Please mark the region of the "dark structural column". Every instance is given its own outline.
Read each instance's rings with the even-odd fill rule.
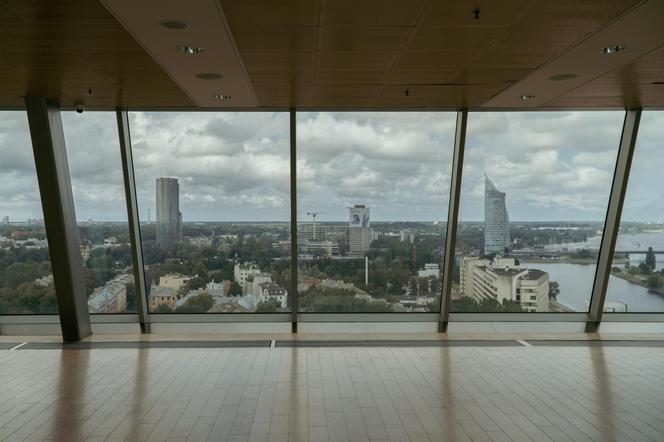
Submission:
[[[43,97],[26,97],[25,101],[33,148],[37,175],[44,217],[63,340],[68,341],[77,341],[91,334],[90,316],[89,317],[83,265],[80,250],[80,239],[75,214],[64,136],[59,106]]]
[[[291,211],[290,215],[291,227],[291,282],[290,286],[291,296],[291,314],[292,332],[297,334],[298,296],[298,258],[297,235],[297,192],[296,188],[297,182],[296,121],[296,109],[290,109],[290,203]]]
[[[626,111],[616,165],[600,249],[590,305],[588,321],[586,325],[586,332],[591,333],[597,331],[601,322],[606,295],[614,253],[628,181],[640,120],[642,109],[635,109]]]
[[[440,309],[439,332],[447,332],[447,327],[449,319],[451,293],[455,264],[455,247],[458,219],[464,151],[465,145],[467,120],[468,112],[465,108],[457,112],[452,173],[450,187],[450,193],[448,215],[444,253],[442,291]]]
[[[128,118],[128,112],[119,108],[116,112],[123,172],[127,212],[134,272],[135,302],[142,333],[150,333],[150,328],[147,304],[146,287],[142,251],[142,246],[136,194],[132,152]]]

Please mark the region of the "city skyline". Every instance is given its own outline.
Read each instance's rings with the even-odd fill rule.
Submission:
[[[499,179],[510,196],[510,217],[516,222],[559,221],[603,221],[617,152],[623,112],[548,112],[470,113],[461,198],[461,221],[482,221],[483,173]],[[319,220],[341,221],[344,208],[361,200],[371,207],[375,221],[446,221],[450,165],[442,159],[437,174],[420,170],[438,146],[448,153],[453,137],[453,113],[428,113],[385,113],[298,113],[299,206],[304,211],[332,207]],[[153,181],[155,176],[177,176],[188,191],[181,196],[181,207],[190,221],[289,221],[288,150],[288,114],[252,113],[252,119],[236,113],[130,113],[140,217],[144,222],[148,207],[155,207]],[[62,113],[78,220],[123,221],[127,218],[114,112]],[[0,166],[0,176],[7,185],[0,192],[0,215],[16,220],[42,217],[27,120],[24,112],[5,111],[0,126],[0,148],[9,160]],[[623,213],[624,221],[657,222],[664,220],[664,196],[647,184],[658,180],[659,163],[651,160],[663,137],[663,112],[644,112]],[[220,161],[235,152],[237,160],[224,165]],[[428,184],[412,180],[412,176],[433,178]],[[438,121],[441,127],[431,134],[432,121]],[[399,182],[395,190],[385,185]]]

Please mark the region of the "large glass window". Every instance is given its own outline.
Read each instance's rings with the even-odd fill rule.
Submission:
[[[73,194],[80,236],[80,246],[85,272],[85,279],[90,313],[120,313],[136,311],[136,295],[124,189],[124,184],[115,112],[86,112],[82,114],[71,112],[63,112],[62,117],[69,163]]]
[[[298,241],[298,277],[299,309],[303,312],[422,312],[439,311],[442,269],[456,113],[412,112],[330,112],[310,113],[302,112],[297,115]]]
[[[0,111],[0,180],[2,184],[2,190],[0,194],[0,314],[12,314],[57,313],[57,309],[50,261],[39,191],[37,182],[34,159],[26,113],[22,111]]]
[[[588,310],[596,269],[598,250],[602,235],[623,120],[624,112],[486,112],[469,114],[460,203],[460,213],[456,245],[456,265],[450,311],[459,312],[584,312]]]
[[[285,113],[253,112],[246,113],[164,112],[159,113],[131,112],[130,123],[149,307],[152,313],[207,313],[283,312],[289,310],[290,242],[289,115]]]
[[[643,112],[628,184],[604,308],[605,312],[664,312],[664,188],[662,184],[661,174],[664,167],[664,112]]]

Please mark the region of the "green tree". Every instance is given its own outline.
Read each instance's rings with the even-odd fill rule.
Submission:
[[[172,313],[173,311],[168,305],[164,304],[161,304],[157,306],[152,313],[158,313],[156,314],[163,313]]]
[[[652,247],[649,247],[645,258],[645,265],[648,266],[651,271],[655,270],[656,266],[656,257]]]
[[[229,296],[241,296],[243,293],[242,287],[240,285],[237,281],[233,281],[230,286],[229,291]]]
[[[198,295],[191,297],[181,306],[176,308],[175,313],[204,313],[214,306],[214,302],[212,297],[209,293],[205,292]]]
[[[134,282],[129,282],[126,287],[126,312],[136,312],[136,292]]]
[[[281,304],[275,299],[271,298],[265,301],[262,301],[257,305],[256,312],[266,312],[266,313],[279,311]]]
[[[660,276],[655,274],[651,275],[647,278],[647,286],[651,289],[655,289],[659,288],[662,284],[661,283],[662,281]]]

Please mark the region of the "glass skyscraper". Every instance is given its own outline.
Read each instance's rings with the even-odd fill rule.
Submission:
[[[156,179],[156,209],[157,214],[156,235],[156,242],[158,247],[166,249],[174,247],[177,242],[181,240],[181,236],[182,216],[179,210],[179,186],[177,178],[169,178],[161,177]]]
[[[485,177],[484,223],[484,254],[490,254],[494,253],[504,255],[509,252],[510,245],[509,218],[505,203],[506,194],[498,190],[486,174]]]

